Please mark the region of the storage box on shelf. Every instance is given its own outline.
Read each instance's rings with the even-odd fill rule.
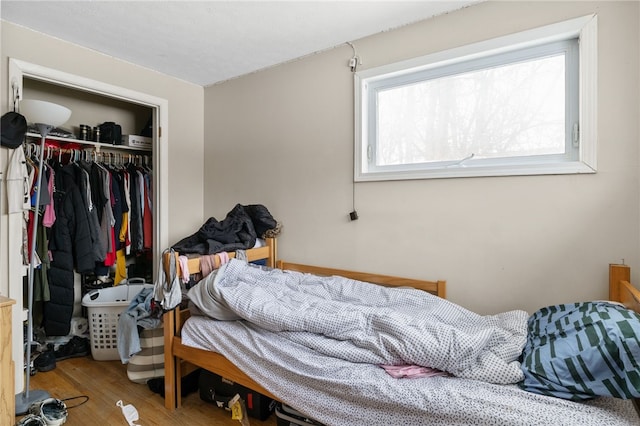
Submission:
[[[136,135],[122,135],[122,145],[125,146],[143,149],[150,150],[152,149],[152,138]]]

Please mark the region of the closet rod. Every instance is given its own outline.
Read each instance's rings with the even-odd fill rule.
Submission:
[[[128,153],[117,151],[100,151],[98,147],[89,146],[85,148],[68,148],[53,146],[45,146],[46,153],[45,157],[48,159],[54,155],[69,154],[74,156],[74,160],[81,158],[98,162],[104,162],[112,164],[120,164],[131,163],[142,166],[150,167],[150,160],[148,155]],[[39,154],[40,146],[32,142],[28,142],[25,145],[26,156],[30,156],[34,154]]]

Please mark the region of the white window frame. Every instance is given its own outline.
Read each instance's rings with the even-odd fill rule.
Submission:
[[[590,15],[570,20],[408,60],[361,71],[354,74],[355,100],[355,130],[354,181],[366,181],[467,177],[594,173],[597,169],[596,155],[597,141],[597,15]],[[468,159],[452,164],[444,162],[438,168],[432,165],[425,167],[413,165],[390,167],[371,167],[369,161],[372,153],[369,138],[369,113],[376,114],[370,108],[368,86],[385,79],[397,78],[404,74],[441,67],[495,55],[516,52],[536,46],[578,38],[579,69],[578,74],[578,123],[576,138],[578,149],[577,158],[559,160],[550,156],[542,161],[520,160],[513,156],[506,162],[479,161]]]

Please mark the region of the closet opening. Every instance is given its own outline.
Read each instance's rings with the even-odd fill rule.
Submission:
[[[86,308],[82,308],[82,295],[93,288],[125,283],[130,279],[153,283],[162,248],[167,246],[168,136],[168,100],[11,58],[9,62],[9,106],[18,108],[21,99],[34,99],[57,103],[72,110],[69,121],[47,136],[43,156],[46,161],[42,176],[50,177],[57,170],[75,171],[94,177],[94,187],[103,182],[103,197],[109,191],[110,214],[105,210],[99,216],[96,223],[104,233],[103,243],[107,242],[108,258],[97,262],[93,271],[73,272],[74,289],[73,316],[69,324],[70,336],[78,325],[76,318],[86,317]],[[9,251],[7,250],[9,297],[16,300],[17,308],[12,311],[13,358],[15,362],[15,394],[24,391],[24,363],[23,324],[27,317],[27,299],[26,295],[27,267],[20,249],[22,242],[22,215],[6,215],[2,219],[7,221]],[[121,199],[130,213],[127,224],[128,232],[122,235],[113,228],[114,214],[120,217],[119,230],[123,229],[122,203],[115,213],[111,202],[116,185]],[[120,131],[120,144],[104,142],[99,136],[102,123],[116,123]],[[29,128],[24,149],[27,158],[33,158],[40,154],[39,133]],[[35,326],[48,314],[35,303],[33,311]],[[96,198],[86,193],[89,204],[95,204]],[[113,227],[105,231],[105,223],[110,223]],[[121,249],[124,258],[120,258],[117,249]],[[133,213],[134,206],[139,213]]]

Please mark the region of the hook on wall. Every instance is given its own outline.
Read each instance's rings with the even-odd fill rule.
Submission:
[[[19,112],[20,89],[20,87],[18,83],[14,78],[11,83],[12,94],[13,112]]]

